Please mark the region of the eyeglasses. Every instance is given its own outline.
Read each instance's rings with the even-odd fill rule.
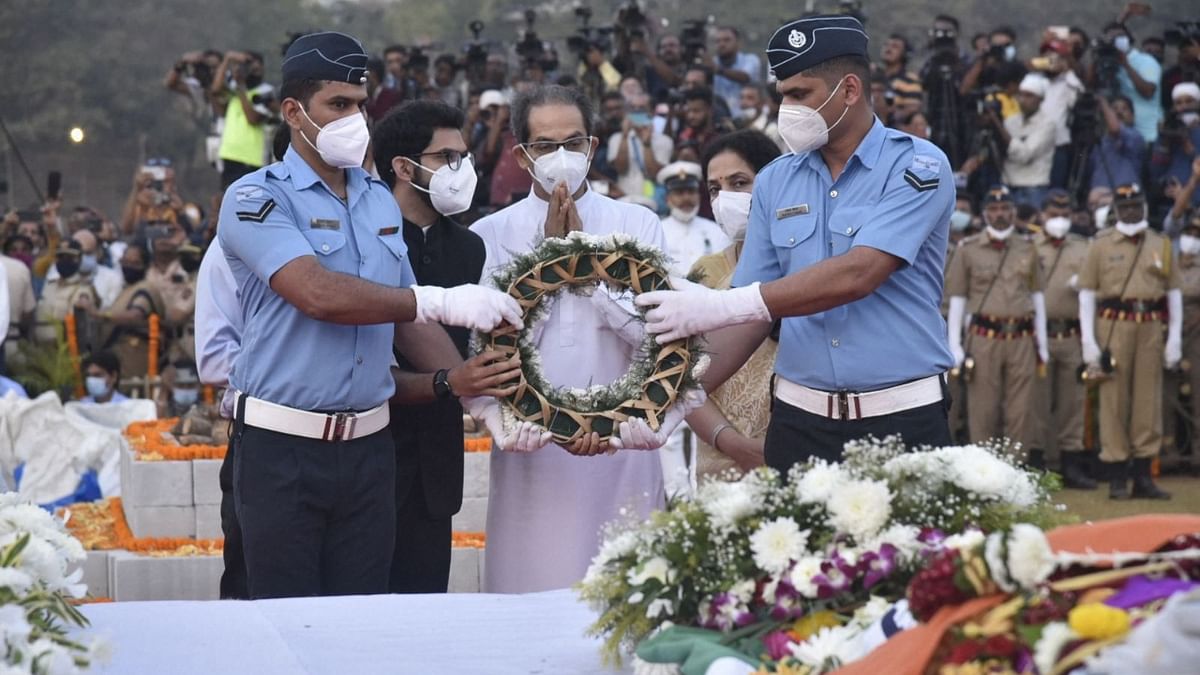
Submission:
[[[441,157],[446,166],[450,167],[452,171],[457,171],[462,165],[464,158],[473,162],[473,153],[469,152],[462,152],[454,150],[443,150],[441,151],[422,153],[410,156],[410,158],[418,160],[418,164],[421,157],[434,156]]]
[[[555,152],[560,148],[573,152],[586,153],[590,151],[592,136],[581,136],[567,139],[563,141],[538,141],[522,144],[528,153],[535,158],[541,157]]]

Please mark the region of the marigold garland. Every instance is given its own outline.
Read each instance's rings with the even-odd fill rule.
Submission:
[[[492,438],[488,436],[476,438],[464,438],[464,452],[469,453],[479,453],[490,452],[492,449]]]
[[[227,451],[227,445],[198,445],[182,446],[167,437],[178,422],[179,418],[162,419],[133,422],[126,428],[125,436],[139,461],[188,461],[202,459],[223,459]]]

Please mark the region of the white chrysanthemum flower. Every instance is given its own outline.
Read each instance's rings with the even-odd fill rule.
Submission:
[[[652,601],[648,606],[646,612],[646,617],[653,620],[663,616],[670,616],[674,611],[674,605],[671,600],[663,598],[659,598]]]
[[[28,623],[26,612],[22,606],[13,604],[0,606],[0,645],[24,643],[29,637],[32,631],[32,626]]]
[[[892,495],[886,483],[878,481],[847,481],[828,499],[831,524],[839,531],[852,535],[856,541],[863,541],[876,535],[887,523],[891,515],[891,505]]]
[[[669,561],[661,556],[656,556],[645,561],[629,572],[629,583],[635,587],[640,586],[651,580],[655,580],[663,584],[672,582],[677,574],[672,568]]]
[[[952,453],[953,461],[951,465],[954,473],[953,482],[965,490],[981,495],[993,497],[1004,497],[1008,492],[1011,485],[1022,477],[1022,473],[1012,465],[981,447],[973,445],[958,448]]]
[[[1054,554],[1043,531],[1032,524],[1018,524],[1013,527],[1007,543],[1007,567],[1010,578],[1025,590],[1032,590],[1048,578],[1055,568]]]
[[[818,594],[818,589],[813,579],[822,573],[821,569],[822,559],[814,556],[808,556],[797,561],[789,573],[789,582],[793,588],[804,597],[811,599],[816,598]]]
[[[764,571],[774,575],[784,572],[792,561],[798,559],[804,554],[807,544],[808,532],[801,532],[795,520],[789,517],[782,517],[764,523],[750,536],[750,546],[755,564]]]
[[[1001,532],[996,532],[987,536],[984,551],[984,557],[988,567],[990,576],[1000,589],[1007,593],[1011,593],[1017,590],[1010,577],[1007,567],[1007,561],[1004,555],[1005,534]]]
[[[944,548],[965,552],[976,548],[984,543],[985,537],[984,533],[977,529],[970,529],[960,533],[948,536],[943,542]]]
[[[1029,508],[1039,501],[1040,497],[1038,489],[1027,473],[1017,470],[1018,476],[1009,487],[1005,499],[1009,503],[1018,508]]]
[[[1078,638],[1077,634],[1072,630],[1066,622],[1051,622],[1044,626],[1040,637],[1035,646],[1033,659],[1039,673],[1051,673],[1064,647],[1070,642]]]
[[[918,553],[924,546],[919,539],[920,529],[911,525],[893,524],[874,537],[862,543],[861,548],[868,551],[877,551],[885,544],[889,544],[896,548],[900,560],[909,560]]]
[[[871,595],[867,603],[861,606],[854,614],[851,620],[850,624],[865,630],[879,620],[893,607],[894,603],[880,596]]]
[[[705,486],[698,497],[701,507],[708,515],[714,526],[719,529],[733,527],[741,520],[754,514],[761,503],[748,483],[744,481],[732,482],[712,481]]]
[[[795,483],[795,491],[801,502],[810,503],[823,503],[828,501],[849,479],[847,472],[839,466],[823,462],[818,462],[803,473],[801,479]]]
[[[846,627],[825,627],[803,642],[789,645],[790,650],[795,658],[821,672],[835,668],[849,662],[854,659],[853,645],[859,631]]]

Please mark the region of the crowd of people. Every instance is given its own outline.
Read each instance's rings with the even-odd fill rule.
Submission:
[[[1005,436],[1021,442],[1033,463],[1048,464],[1058,455],[1068,487],[1094,489],[1097,475],[1111,481],[1111,495],[1136,497],[1167,498],[1150,480],[1149,461],[1165,449],[1189,464],[1197,459],[1200,377],[1200,28],[1193,22],[1166,36],[1134,36],[1146,6],[1135,3],[1103,26],[1050,26],[1032,40],[1005,26],[967,36],[956,16],[936,16],[926,45],[898,33],[879,40],[869,72],[869,103],[881,125],[936,144],[950,161],[958,197],[949,224],[944,307],[954,361],[952,429],[961,442]],[[587,156],[577,178],[589,192],[629,204],[618,221],[658,223],[674,277],[691,275],[712,288],[729,288],[745,240],[754,177],[779,156],[798,152],[781,132],[783,92],[736,26],[704,26],[702,37],[649,30],[616,39],[592,33],[563,46],[578,62],[558,59],[560,45],[434,57],[418,46],[390,46],[366,61],[363,112],[373,133],[364,168],[396,191],[416,280],[441,279],[447,286],[481,279],[485,252],[467,236],[451,242],[423,222],[409,233],[412,213],[470,226],[486,241],[489,268],[526,225],[539,230],[546,211],[514,219],[531,193],[555,205],[561,186],[539,184],[538,165],[561,153]],[[156,394],[166,415],[221,396],[203,396],[196,361],[196,284],[206,252],[218,245],[217,214],[231,209],[225,188],[282,158],[297,137],[286,115],[300,114],[324,133],[303,107],[289,113],[281,103],[294,95],[268,84],[262,55],[252,51],[186,53],[170,68],[163,84],[187,102],[203,129],[222,193],[181,196],[170,159],[150,159],[136,169],[125,208],[116,219],[84,204],[68,208],[59,199],[6,214],[0,228],[7,307],[1,318],[0,393],[23,391],[36,353],[75,350],[86,359],[76,378],[54,383],[62,393],[100,403]],[[689,418],[691,428],[678,442],[699,447],[702,474],[761,465],[770,392],[765,386],[777,348],[778,326],[742,369]],[[548,83],[576,92],[577,99],[556,102],[590,112],[574,137],[549,141],[531,135],[530,108]],[[400,148],[414,118],[430,130],[455,132],[456,148],[433,142]],[[561,221],[542,226],[567,232],[584,211],[609,209],[563,194]],[[1128,277],[1112,270],[1125,242],[1113,240],[1113,230],[1137,237]],[[497,553],[492,587],[532,590],[540,583],[504,583],[505,560]],[[1091,407],[1083,381],[1118,381]],[[1124,330],[1125,314],[1143,316],[1157,338]],[[508,537],[514,562],[540,541]],[[507,471],[533,471],[529,457],[513,456]],[[1109,301],[1145,286],[1129,307]],[[934,178],[912,176],[912,188],[919,194]],[[555,324],[569,342],[589,337]],[[238,192],[236,201],[256,204],[257,194]],[[614,477],[635,470],[632,464],[613,466]],[[392,418],[418,414],[393,406]],[[504,505],[519,516],[529,505]],[[1018,39],[1038,48],[1021,54]],[[451,336],[465,352],[465,334]],[[603,350],[628,351],[615,342]]]

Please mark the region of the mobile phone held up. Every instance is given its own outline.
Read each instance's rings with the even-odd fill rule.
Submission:
[[[47,181],[47,189],[46,198],[51,201],[59,199],[61,195],[62,181],[62,175],[60,171],[49,171]]]

